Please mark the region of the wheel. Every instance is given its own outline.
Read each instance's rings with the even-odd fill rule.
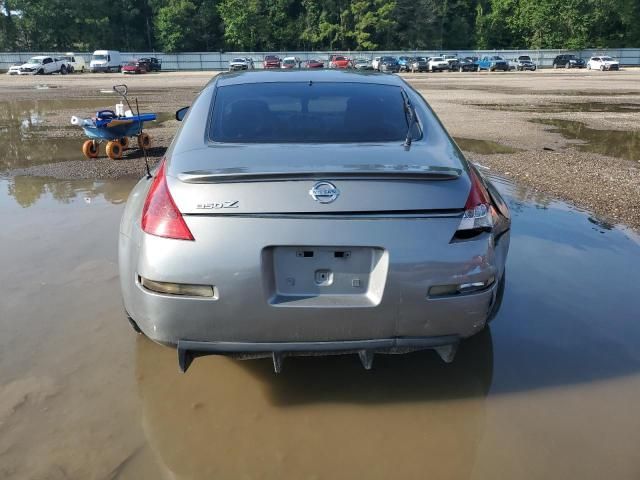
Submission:
[[[128,148],[129,144],[129,138],[127,137],[123,137],[118,140],[118,141],[123,150],[125,150]]]
[[[81,73],[84,73],[85,72],[85,68],[83,65],[81,68]]]
[[[60,69],[60,74],[62,75],[66,75],[67,73],[67,69],[65,65],[62,65]]]
[[[89,159],[94,158],[98,156],[99,145],[97,141],[93,140],[88,140],[83,143],[82,150],[85,157]]]
[[[493,320],[497,314],[501,306],[503,300],[505,285],[506,271],[504,271],[502,276],[498,284],[496,292],[496,296],[490,312],[487,319],[487,324]]]
[[[150,147],[151,143],[151,137],[146,133],[141,133],[137,138],[138,144],[141,149],[147,149]]]
[[[142,330],[141,330],[137,324],[131,317],[125,309],[125,314],[130,325],[134,331],[138,334],[143,334]]]
[[[39,69],[36,74],[39,75],[44,75],[44,69]]]
[[[108,157],[114,160],[122,158],[123,149],[118,141],[108,141],[106,148],[106,152]]]

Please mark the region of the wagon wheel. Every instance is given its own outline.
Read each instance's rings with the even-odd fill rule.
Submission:
[[[129,146],[129,138],[127,137],[123,137],[119,139],[118,140],[118,141],[123,150],[126,150]]]
[[[140,133],[137,138],[139,147],[144,150],[150,148],[151,144],[151,137],[146,133]]]
[[[106,153],[109,158],[114,160],[122,158],[123,149],[119,142],[120,141],[108,141],[106,148]]]
[[[95,140],[87,140],[83,143],[82,150],[85,157],[89,159],[98,157],[99,145]]]

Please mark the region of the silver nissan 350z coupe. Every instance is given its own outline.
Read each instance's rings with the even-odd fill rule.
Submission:
[[[283,358],[292,355],[357,353],[365,368],[371,368],[374,353],[399,353],[434,348],[446,362],[452,360],[459,341],[482,330],[498,311],[504,286],[510,224],[509,209],[495,188],[465,158],[423,98],[397,75],[335,71],[244,72],[217,75],[203,90],[190,107],[175,114],[183,123],[153,176],[140,180],[130,195],[121,222],[119,240],[119,267],[125,308],[133,327],[158,343],[177,347],[180,368],[185,371],[195,357],[215,353],[243,357],[272,356],[275,370],[280,371]]]

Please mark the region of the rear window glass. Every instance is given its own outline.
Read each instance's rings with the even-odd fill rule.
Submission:
[[[287,83],[245,84],[219,87],[215,96],[210,131],[210,139],[217,142],[234,143],[348,143],[404,141],[409,125],[400,88],[395,86],[355,83]],[[421,134],[417,126],[412,137],[417,140]]]

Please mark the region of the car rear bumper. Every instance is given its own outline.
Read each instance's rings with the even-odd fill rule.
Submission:
[[[496,297],[496,286],[503,272],[509,241],[508,231],[496,242],[490,234],[484,234],[477,240],[449,243],[460,219],[455,217],[445,218],[343,221],[316,219],[304,221],[288,219],[247,219],[199,216],[186,218],[196,241],[168,240],[138,232],[135,240],[120,234],[120,273],[125,308],[144,333],[159,343],[177,345],[180,341],[253,343],[290,342],[333,342],[408,337],[469,337],[483,328]],[[373,259],[374,271],[363,276],[363,290],[354,287],[353,294],[342,291],[335,295],[324,295],[322,287],[306,295],[280,288],[292,276],[300,287],[307,278],[295,264],[289,269],[294,275],[282,275],[271,251],[279,245],[304,249],[311,245],[342,249],[372,248],[381,253]],[[216,286],[215,298],[182,297],[149,291],[140,284],[139,276],[154,281]],[[487,280],[496,279],[486,290],[454,296],[429,296],[430,287]],[[312,268],[330,268],[338,275],[338,271],[330,264]],[[367,239],[364,245],[353,239]]]

